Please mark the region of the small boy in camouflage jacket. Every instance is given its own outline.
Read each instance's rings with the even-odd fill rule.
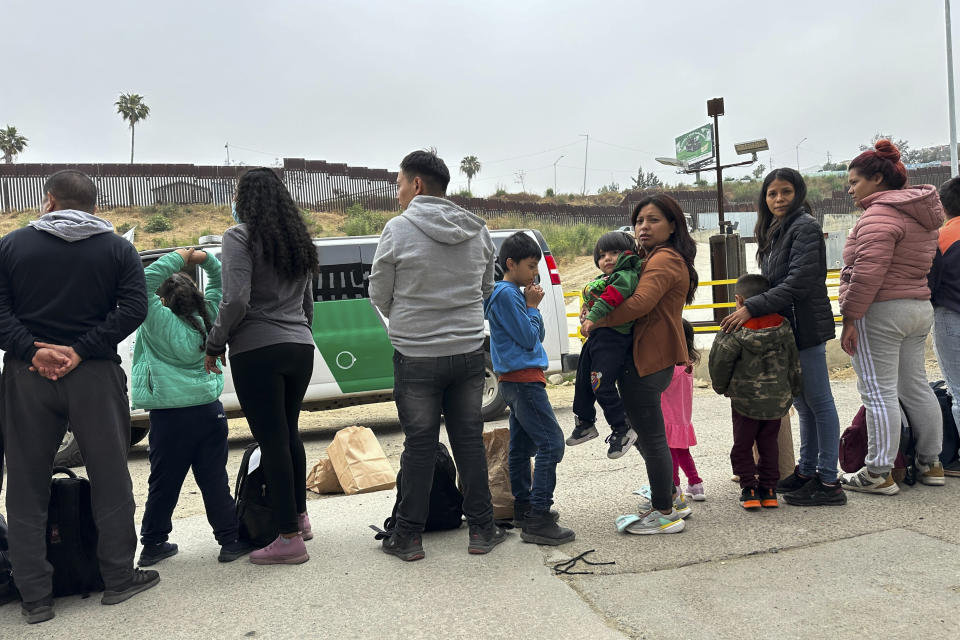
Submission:
[[[731,398],[734,441],[730,456],[734,474],[739,475],[741,488],[741,505],[749,510],[778,506],[775,490],[779,478],[777,442],[781,419],[788,411],[794,397],[803,392],[798,352],[790,324],[783,316],[774,313],[749,319],[737,332],[717,334],[709,356],[709,369],[713,387],[716,392]],[[748,274],[738,279],[735,289],[736,308],[743,308],[744,300],[769,290],[769,282],[762,275]],[[752,451],[755,442],[760,460],[755,463]]]

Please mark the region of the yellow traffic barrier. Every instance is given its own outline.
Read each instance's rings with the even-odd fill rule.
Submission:
[[[723,308],[732,308],[736,306],[735,302],[727,302],[723,303],[695,304],[683,306],[684,311]],[[579,318],[579,309],[583,306],[582,291],[563,293],[564,298],[577,298],[579,302],[577,312],[567,313],[566,317]],[[839,275],[840,270],[828,270],[826,287],[840,287]],[[735,284],[737,279],[725,279],[727,280],[701,281],[698,286],[714,286]],[[712,333],[720,330],[720,325],[695,325],[694,330],[698,333]],[[577,332],[567,334],[571,338],[579,338],[583,343],[586,339],[582,334],[578,325]],[[835,322],[842,323],[842,316],[834,316]],[[837,295],[827,296],[832,301],[839,300]]]

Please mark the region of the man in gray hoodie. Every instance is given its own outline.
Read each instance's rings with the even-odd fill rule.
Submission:
[[[464,491],[463,510],[470,526],[468,552],[485,553],[504,540],[505,532],[494,524],[483,441],[482,398],[484,382],[484,330],[483,299],[489,296],[494,286],[495,248],[483,220],[443,198],[451,176],[445,164],[433,151],[415,151],[403,158],[397,180],[398,198],[403,214],[389,221],[382,232],[369,279],[369,298],[388,321],[389,336],[394,347],[394,396],[405,437],[401,463],[402,482],[396,529],[383,542],[383,551],[409,561],[424,558],[421,536],[427,517],[442,413]]]
[[[0,395],[4,417],[2,426],[7,456],[7,505],[10,557],[23,602],[22,612],[30,624],[53,618],[52,569],[46,558],[46,531],[51,472],[55,455],[69,423],[79,444],[91,482],[91,501],[98,532],[97,555],[105,588],[102,604],[116,604],[158,583],[158,572],[134,569],[133,562],[136,546],[135,507],[126,456],[129,445],[129,407],[117,344],[143,321],[147,309],[145,279],[138,253],[128,241],[115,234],[110,222],[93,215],[98,190],[89,177],[79,171],[67,170],[56,173],[46,180],[40,218],[0,239],[0,346],[5,352]]]

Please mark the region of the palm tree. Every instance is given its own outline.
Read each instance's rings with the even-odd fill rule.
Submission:
[[[481,171],[481,164],[475,155],[470,155],[462,158],[460,165],[460,172],[464,174],[468,177],[468,191],[471,191],[471,182],[473,177]]]
[[[7,165],[13,163],[14,157],[23,151],[27,145],[28,139],[18,133],[16,127],[7,125],[6,129],[0,129],[0,149],[3,153],[4,161]]]
[[[114,104],[117,108],[117,113],[121,115],[124,121],[129,122],[131,133],[131,155],[130,162],[133,163],[134,159],[134,141],[135,127],[136,123],[147,118],[150,112],[150,108],[143,101],[143,95],[126,93],[120,95],[118,101]]]

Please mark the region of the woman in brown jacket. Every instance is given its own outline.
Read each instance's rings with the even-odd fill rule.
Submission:
[[[684,528],[682,516],[690,513],[680,494],[673,498],[672,459],[667,443],[661,405],[661,394],[669,386],[675,365],[688,363],[688,355],[681,317],[683,306],[693,300],[699,277],[693,265],[697,247],[689,234],[684,216],[677,202],[665,194],[645,197],[635,207],[631,218],[640,254],[645,257],[642,272],[635,292],[597,324],[585,320],[581,330],[586,336],[593,327],[612,326],[634,321],[632,365],[628,362],[617,379],[629,421],[637,435],[636,447],[644,459],[651,488],[650,506],[624,530],[637,534],[676,533]]]

